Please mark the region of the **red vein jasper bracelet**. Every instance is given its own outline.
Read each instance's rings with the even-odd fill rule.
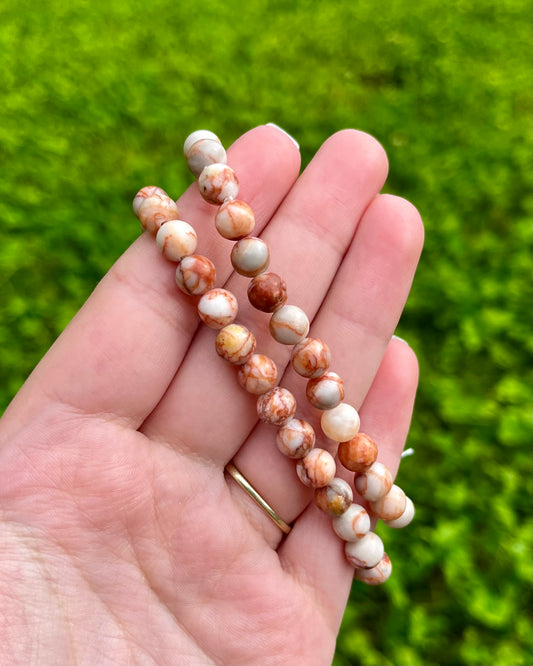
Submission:
[[[367,508],[353,501],[351,484],[336,476],[336,462],[329,452],[316,446],[317,435],[310,423],[296,417],[296,400],[291,392],[277,385],[278,371],[272,358],[256,352],[256,338],[249,329],[234,322],[238,313],[238,299],[229,291],[215,286],[215,267],[207,257],[195,254],[198,236],[192,226],[180,219],[176,203],[158,186],[143,187],[134,198],[133,209],[144,229],[156,235],[156,242],[165,258],[176,263],[176,284],[186,294],[200,297],[197,304],[199,317],[207,326],[219,330],[215,343],[216,353],[238,367],[238,383],[247,391],[257,396],[257,411],[259,419],[278,428],[275,440],[281,454],[296,460],[296,473],[302,483],[315,489],[315,505],[332,518],[333,531],[345,542],[345,557],[353,565],[355,578],[371,586],[386,582],[393,568],[381,540],[371,529],[371,518],[380,519],[393,528],[405,527],[414,517],[414,504],[393,481],[390,471],[377,460],[378,447],[369,436],[359,432],[359,416],[354,407],[345,402],[342,377],[330,370],[331,352],[326,342],[309,336],[309,321],[302,309],[287,302],[287,285],[280,275],[267,272],[270,261],[270,251],[264,240],[251,236],[255,223],[253,209],[245,202],[237,199],[239,184],[234,171],[227,165],[226,152],[217,136],[205,129],[191,133],[184,143],[184,152],[190,169],[197,178],[200,192],[204,199],[218,208],[214,217],[215,227],[223,238],[236,241],[231,251],[231,264],[237,273],[250,279],[247,298],[253,307],[270,315],[269,328],[272,337],[280,343],[292,346],[290,362],[295,372],[307,379],[306,394],[309,403],[321,412],[320,424],[324,435],[338,444],[338,458],[345,468],[354,473],[354,488],[367,503]],[[231,463],[227,470],[286,534],[291,530]]]

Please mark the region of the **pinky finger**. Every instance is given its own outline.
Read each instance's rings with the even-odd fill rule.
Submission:
[[[344,543],[333,531],[330,518],[322,512],[312,502],[297,520],[289,536],[282,544],[278,552],[283,567],[309,591],[322,615],[329,619],[333,629],[338,632],[352,583],[354,570],[346,561],[344,555]],[[362,430],[373,438],[379,445],[378,460],[386,465],[395,477],[409,429],[418,381],[418,366],[415,354],[406,343],[398,339],[392,339],[388,347],[377,374],[360,411]],[[350,481],[354,476],[338,464],[337,474]]]

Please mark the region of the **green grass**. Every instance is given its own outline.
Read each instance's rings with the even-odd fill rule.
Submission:
[[[413,200],[426,224],[426,245],[417,277],[398,331],[420,355],[421,385],[409,443],[417,454],[403,463],[400,481],[415,499],[418,519],[401,535],[386,533],[396,573],[382,589],[354,586],[339,641],[335,663],[402,666],[461,665],[526,666],[533,663],[531,620],[532,471],[531,460],[531,209],[531,6],[526,0],[402,1],[312,0],[236,2],[151,2],[148,12],[141,1],[4,1],[0,7],[0,280],[0,404],[3,408],[109,266],[139,232],[130,212],[132,196],[143,183],[155,182],[176,195],[191,181],[180,153],[184,136],[198,127],[212,128],[226,145],[252,126],[272,120],[299,140],[305,164],[328,134],[349,125],[372,133],[384,144],[391,162],[386,190]]]

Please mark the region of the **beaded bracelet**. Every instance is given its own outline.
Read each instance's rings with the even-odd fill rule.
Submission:
[[[207,326],[219,330],[215,342],[216,353],[238,367],[237,380],[245,390],[257,396],[257,413],[261,421],[278,427],[276,443],[282,454],[297,461],[295,472],[302,483],[315,489],[314,500],[317,507],[331,517],[334,531],[345,543],[345,557],[354,567],[354,578],[371,585],[382,584],[390,576],[392,565],[381,540],[371,529],[371,517],[378,518],[391,527],[400,528],[410,523],[414,516],[414,505],[401,488],[393,483],[390,471],[377,460],[378,450],[376,443],[367,435],[359,432],[360,418],[354,407],[344,402],[343,380],[337,373],[330,371],[331,353],[327,343],[308,335],[310,324],[306,315],[298,306],[287,304],[287,285],[279,275],[267,271],[270,261],[270,250],[264,241],[251,235],[255,222],[253,209],[238,197],[239,185],[235,172],[227,164],[225,149],[216,135],[206,130],[198,130],[185,140],[184,152],[190,169],[197,179],[201,195],[208,203],[218,206],[214,225],[224,238],[235,241],[230,257],[233,268],[240,275],[250,278],[247,297],[254,308],[270,314],[269,329],[273,338],[281,344],[292,345],[290,360],[292,368],[307,380],[306,395],[310,404],[321,412],[321,428],[325,436],[338,444],[338,459],[354,476],[354,488],[368,504],[367,508],[353,501],[351,484],[336,476],[336,463],[330,452],[315,446],[316,434],[310,423],[296,417],[296,401],[290,390],[277,386],[278,372],[274,360],[257,352],[255,336],[247,327],[234,323],[239,309],[237,299],[229,290],[215,287],[216,276],[214,264],[206,257],[196,254],[197,236],[193,227],[179,218],[177,204],[160,187],[152,186],[142,188],[134,198],[133,209],[144,229],[156,235],[156,242],[164,257],[176,263],[176,283],[183,293],[200,297],[197,305],[199,317]]]

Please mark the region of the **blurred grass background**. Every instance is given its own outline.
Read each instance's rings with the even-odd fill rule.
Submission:
[[[380,589],[355,585],[339,638],[335,663],[386,666],[476,665],[513,666],[533,664],[531,610],[532,593],[531,335],[532,91],[531,48],[532,11],[527,0],[392,1],[379,4],[370,0],[272,0],[183,2],[123,0],[3,0],[0,6],[0,347],[0,405],[2,409],[114,260],[139,233],[130,208],[133,195],[144,184],[157,183],[176,196],[191,182],[182,155],[183,138],[202,126],[216,131],[226,146],[253,125],[275,121],[300,141],[304,166],[325,138],[345,126],[369,131],[383,143],[391,159],[387,191],[412,199],[424,218],[428,238],[418,274],[398,332],[417,351],[421,367],[421,385],[409,443],[417,452],[401,466],[400,482],[415,499],[417,520],[401,534],[387,531],[387,548],[395,565],[395,575]]]

